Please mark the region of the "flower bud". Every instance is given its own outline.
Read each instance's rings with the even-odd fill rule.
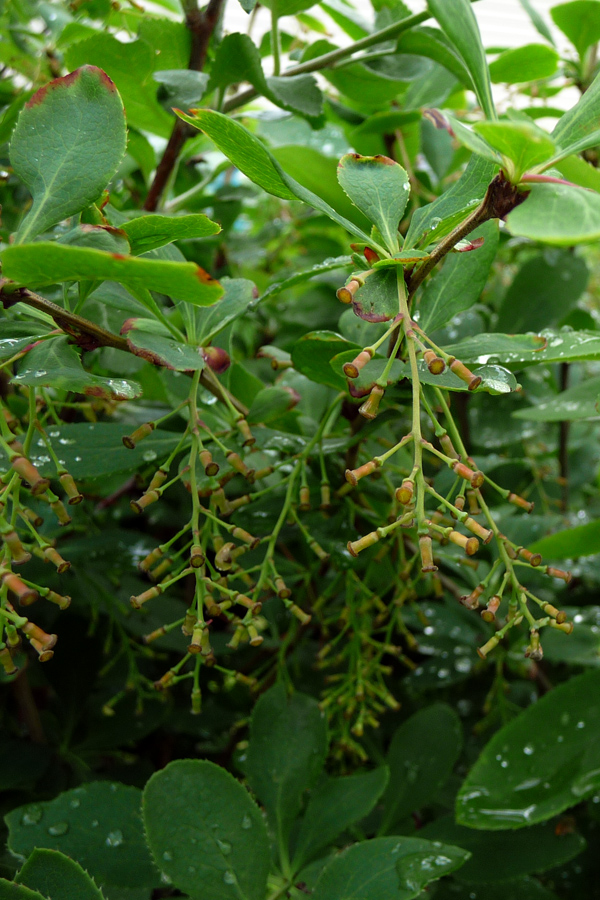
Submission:
[[[478,488],[482,486],[484,482],[484,478],[483,473],[471,469],[460,461],[454,461],[451,466],[454,472],[460,477],[469,482],[472,488]]]
[[[4,646],[0,651],[0,663],[6,676],[12,676],[18,672],[18,668],[13,661],[12,656],[8,647]]]
[[[347,548],[350,553],[353,557],[357,557],[361,551],[372,546],[380,540],[377,530],[370,533],[353,542],[348,541]]]
[[[223,374],[230,367],[231,361],[228,353],[223,349],[219,347],[208,346],[201,349],[201,353],[209,368],[217,374]]]
[[[412,501],[414,492],[414,485],[412,481],[407,479],[403,481],[401,486],[395,490],[395,494],[396,500],[401,504],[406,506]]]
[[[260,538],[252,535],[243,529],[237,526],[235,526],[231,531],[232,536],[248,545],[250,549],[255,549],[260,542]]]
[[[541,661],[543,657],[543,650],[540,643],[539,634],[535,629],[530,632],[530,641],[526,649],[524,654],[526,658],[530,658],[535,661]]]
[[[235,544],[231,542],[225,542],[222,546],[216,553],[214,562],[217,569],[224,572],[230,570],[232,566],[231,553],[235,546]]]
[[[190,565],[194,568],[200,568],[204,565],[205,557],[202,546],[198,544],[193,544],[190,551]]]
[[[168,476],[168,471],[162,468],[158,468],[155,472],[148,486],[147,491],[157,491],[163,485],[166,480]]]
[[[450,365],[450,370],[468,385],[468,390],[472,391],[479,387],[482,382],[482,378],[480,376],[476,376],[461,362],[455,359]]]
[[[330,484],[327,482],[323,482],[320,488],[321,494],[321,498],[320,509],[324,511],[331,508],[331,493]]]
[[[162,557],[164,550],[159,546],[153,550],[143,559],[138,564],[138,568],[144,572],[148,572],[153,565]]]
[[[450,437],[447,433],[445,433],[439,437],[439,442],[445,454],[450,458],[459,461],[460,459],[459,455],[455,449],[453,445],[452,441]]]
[[[421,558],[421,571],[425,573],[428,572],[434,572],[438,570],[438,568],[434,563],[432,545],[432,538],[428,535],[421,535],[419,538],[419,547]]]
[[[212,455],[210,451],[206,449],[202,449],[199,453],[200,462],[203,467],[207,477],[214,477],[219,471],[219,465],[213,461]]]
[[[479,600],[486,587],[482,584],[478,584],[469,595],[461,596],[460,599],[460,603],[468,609],[473,610],[477,609],[479,606]]]
[[[364,348],[355,358],[352,362],[345,363],[343,367],[344,374],[351,379],[355,379],[359,377],[360,372],[364,367],[373,357],[373,350],[370,348]]]
[[[375,384],[366,400],[359,408],[359,413],[365,418],[372,420],[377,416],[381,400],[383,397],[385,392],[384,388]]]
[[[137,500],[132,500],[130,504],[131,510],[140,515],[146,507],[158,501],[161,496],[160,490],[148,490]]]
[[[305,626],[310,623],[311,619],[311,615],[305,612],[295,604],[293,602],[289,607],[290,612],[297,618],[302,626]]]
[[[508,496],[508,502],[520,508],[524,509],[527,513],[531,513],[534,507],[534,503],[526,500],[520,496],[516,494],[511,492]]]
[[[155,428],[154,422],[149,422],[143,424],[136,429],[129,435],[124,436],[122,439],[124,446],[129,449],[135,449],[138,442],[139,442],[151,434]]]
[[[562,570],[551,566],[547,566],[545,571],[547,575],[556,578],[560,579],[564,581],[568,584],[572,581],[572,573],[567,571]]]
[[[9,552],[13,564],[18,565],[28,562],[31,558],[31,554],[25,550],[17,534],[13,529],[0,535]]]
[[[239,418],[236,423],[238,429],[243,439],[243,447],[255,445],[256,439],[253,435],[251,431],[248,423],[245,418]]]
[[[242,475],[249,483],[253,483],[255,472],[253,469],[249,469],[236,451],[230,451],[226,456],[229,463],[235,471]]]
[[[523,559],[527,561],[532,567],[538,567],[542,562],[542,555],[538,553],[534,553],[524,548],[520,548],[518,552],[519,556]]]
[[[71,568],[71,563],[63,559],[62,557],[54,547],[49,546],[44,549],[42,554],[44,559],[52,563],[56,568],[58,573],[62,574]]]
[[[250,645],[254,647],[260,646],[263,642],[264,638],[259,634],[255,626],[251,623],[247,625],[247,630],[250,640]]]
[[[490,652],[500,643],[500,640],[495,634],[487,643],[480,648],[477,649],[477,652],[481,659],[485,659]]]
[[[355,487],[360,479],[373,473],[382,464],[377,460],[372,460],[353,470],[347,469],[345,472],[346,481]]]
[[[136,609],[141,608],[144,603],[158,596],[163,592],[163,588],[159,585],[156,585],[138,595],[131,595],[130,600],[131,606]]]
[[[487,529],[471,517],[467,517],[462,523],[466,528],[481,539],[484,544],[489,544],[493,537],[493,532],[491,529]]]
[[[274,580],[274,586],[276,591],[279,598],[283,600],[287,599],[291,596],[292,592],[286,585],[282,577],[277,575]]]
[[[501,597],[497,595],[493,595],[489,600],[485,609],[481,612],[481,616],[486,622],[490,623],[494,621],[496,614],[501,603]]]
[[[424,351],[423,358],[431,374],[435,375],[439,375],[443,373],[446,367],[444,360],[436,354],[434,350],[429,349]]]
[[[64,505],[60,499],[56,499],[50,503],[51,509],[58,519],[59,525],[64,526],[68,525],[72,520]]]
[[[479,541],[474,537],[468,537],[456,531],[452,530],[448,535],[448,539],[453,543],[463,549],[468,556],[474,555],[479,550]]]
[[[336,292],[337,299],[346,305],[351,303],[355,294],[360,287],[360,282],[355,279],[351,279],[345,287],[341,287]]]
[[[299,494],[299,504],[298,509],[303,512],[309,511],[311,509],[310,494],[310,490],[307,485],[303,485],[300,489]]]
[[[32,495],[37,496],[45,492],[50,487],[50,480],[43,477],[28,459],[23,456],[16,456],[11,461],[11,466],[23,480],[29,484]]]

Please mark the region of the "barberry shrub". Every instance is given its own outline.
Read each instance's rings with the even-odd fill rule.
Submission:
[[[372,5],[298,0],[243,1],[247,32],[229,31],[225,0],[153,4],[27,0],[2,8],[3,202],[0,296],[0,658],[7,699],[0,748],[8,838],[0,900],[138,900],[176,895],[213,900],[475,898],[596,897],[599,860],[585,848],[597,825],[600,790],[599,632],[598,415],[600,336],[595,289],[600,231],[599,0],[575,0],[552,7],[549,19],[521,0],[540,37],[517,49],[484,48],[470,0],[432,0],[416,14],[398,0],[373,0]]]

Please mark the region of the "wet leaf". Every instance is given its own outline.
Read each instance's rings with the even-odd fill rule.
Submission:
[[[151,777],[144,790],[143,813],[147,839],[157,866],[182,890],[191,897],[200,900],[229,900],[233,897],[249,900],[264,900],[270,861],[270,850],[264,822],[260,811],[247,792],[226,770],[208,761],[187,759],[172,762]]]
[[[600,787],[600,708],[597,702],[597,694],[600,687],[600,672],[594,671],[571,679],[552,690],[497,732],[488,743],[463,784],[456,802],[456,821],[471,828],[494,830],[521,828],[546,820],[590,796]]]
[[[563,559],[576,559],[582,557],[594,555],[600,552],[600,520],[560,531],[536,541],[532,546],[533,551],[541,553],[547,558],[556,560]]]
[[[31,889],[39,891],[45,897],[50,897],[54,900],[103,900],[103,895],[92,879],[77,862],[56,850],[40,849],[35,849],[15,878],[20,883]]]
[[[313,381],[327,385],[337,390],[346,390],[346,380],[342,370],[343,363],[332,368],[330,364],[336,356],[344,352],[343,362],[351,361],[360,351],[361,347],[348,341],[336,332],[321,331],[311,332],[300,339],[293,345],[291,352],[292,361],[295,369]]]
[[[127,235],[130,241],[131,253],[135,256],[179,240],[196,239],[218,234],[221,229],[217,223],[213,222],[205,215],[196,214],[170,217],[159,215],[147,215],[134,218],[127,222],[123,223],[120,227]]]
[[[600,376],[586,380],[537,404],[514,412],[512,417],[528,421],[543,422],[575,421],[580,419],[597,418],[600,414],[599,410],[600,386]]]
[[[410,184],[406,170],[389,158],[384,156],[367,157],[356,154],[348,154],[343,156],[338,165],[337,176],[340,185],[354,204],[378,229],[391,253],[397,252],[399,248],[398,227],[410,195]]]
[[[10,159],[16,175],[26,184],[33,196],[33,204],[15,236],[17,244],[31,240],[61,220],[77,213],[97,199],[117,169],[125,152],[126,132],[123,104],[113,82],[101,69],[87,65],[66,76],[56,79],[43,87],[32,96],[19,116],[10,145]]]
[[[570,185],[544,183],[533,185],[529,197],[505,218],[509,229],[513,235],[557,246],[567,246],[594,241],[600,237],[600,194]]]
[[[533,43],[505,51],[498,56],[489,66],[492,83],[506,83],[510,84],[521,83],[550,77],[556,73],[559,58],[558,53],[553,48],[543,44]]]

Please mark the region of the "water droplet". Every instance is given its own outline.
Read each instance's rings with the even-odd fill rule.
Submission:
[[[219,848],[224,855],[230,855],[232,848],[232,846],[230,842],[217,839],[217,844]]]
[[[227,884],[235,884],[236,882],[236,878],[235,874],[231,871],[230,872],[229,870],[224,873],[223,877],[223,881]]]
[[[585,726],[585,722],[583,721],[578,721],[576,727],[579,729],[583,729]]]
[[[528,756],[532,755],[534,752],[534,747],[530,744],[523,746],[523,753]]]
[[[74,809],[78,808],[80,805],[80,801],[78,798],[74,798],[69,801],[69,803],[70,807]]]
[[[164,884],[169,885],[172,883],[172,879],[166,873],[162,872],[161,871],[160,881]]]
[[[188,871],[190,874],[194,874],[196,871],[196,867],[191,865],[189,866],[188,867]]]
[[[167,851],[164,851],[162,855],[163,860],[169,862],[173,860],[173,856],[171,852]]]
[[[33,825],[39,823],[43,816],[43,810],[41,806],[37,805],[33,805],[28,807],[22,818],[21,823],[23,825]]]
[[[63,835],[67,833],[69,829],[69,824],[63,821],[53,825],[48,828],[48,833],[53,836],[59,836]]]
[[[507,768],[509,765],[508,761],[504,760],[502,760],[502,761],[500,764],[502,768]]]
[[[246,814],[243,818],[241,824],[241,828],[245,830],[249,830],[252,826],[252,822],[250,816]]]
[[[145,461],[149,462],[155,460],[157,457],[157,452],[153,450],[146,450],[142,455],[144,461]]]
[[[109,832],[105,840],[105,844],[110,847],[117,847],[123,844],[124,839],[121,829],[116,829],[113,831]]]
[[[94,828],[98,827],[99,823],[100,822],[96,819],[94,820],[92,820],[91,825],[92,828]]]

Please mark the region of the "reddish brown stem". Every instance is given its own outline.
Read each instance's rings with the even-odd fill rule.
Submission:
[[[186,24],[192,35],[192,42],[188,69],[201,72],[205,63],[210,40],[219,19],[224,0],[210,0],[205,10],[201,11],[196,8],[188,10],[186,16]],[[168,142],[162,157],[158,165],[144,205],[144,210],[152,212],[156,210],[160,199],[170,177],[175,167],[181,151],[186,140],[195,131],[180,119],[176,119]]]

